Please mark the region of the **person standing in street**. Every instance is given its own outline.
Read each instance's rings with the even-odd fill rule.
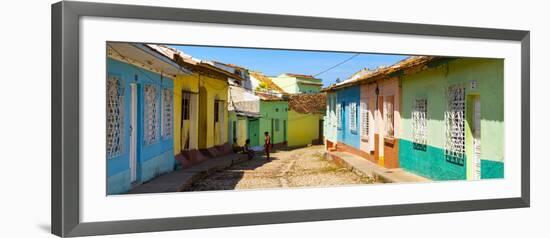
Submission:
[[[267,160],[270,160],[271,141],[271,139],[269,133],[270,132],[266,132],[268,131],[264,132],[265,138],[264,144],[264,148],[266,155]]]

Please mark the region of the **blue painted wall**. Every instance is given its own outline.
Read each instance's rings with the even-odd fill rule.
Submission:
[[[359,113],[360,97],[360,86],[352,86],[337,91],[336,103],[341,105],[342,109],[341,118],[342,116],[342,123],[341,127],[337,129],[337,140],[355,148],[360,149]],[[350,123],[356,123],[356,131],[351,131],[349,126],[350,122],[348,116],[349,118],[349,108],[350,102],[356,102],[355,121]]]
[[[175,164],[175,160],[173,156],[173,135],[168,137],[163,137],[160,130],[163,119],[161,109],[161,95],[162,89],[168,88],[173,90],[173,81],[169,78],[163,77],[159,74],[134,66],[125,62],[107,58],[107,71],[108,77],[112,75],[119,78],[124,92],[124,141],[123,152],[116,156],[107,158],[107,194],[117,194],[126,192],[131,188],[130,179],[129,157],[130,141],[130,131],[131,83],[136,83],[138,95],[137,116],[138,127],[137,142],[137,183],[145,182],[159,175],[173,170]],[[144,141],[144,127],[143,122],[144,104],[143,89],[145,85],[154,85],[157,89],[159,103],[157,108],[158,128],[159,128],[156,143],[146,145]]]

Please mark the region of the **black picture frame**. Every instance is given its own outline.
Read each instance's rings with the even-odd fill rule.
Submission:
[[[52,176],[51,211],[52,233],[62,237],[176,230],[236,226],[360,218],[435,213],[529,207],[530,201],[530,31],[403,23],[281,15],[204,10],[82,2],[63,2],[52,4],[52,52],[51,99],[52,103],[51,134],[52,143],[51,164]],[[415,35],[507,40],[521,42],[521,193],[520,197],[480,200],[439,202],[393,205],[306,210],[203,216],[97,222],[80,222],[79,217],[79,52],[79,19],[84,16],[108,17],[138,19],[176,21],[297,28]]]

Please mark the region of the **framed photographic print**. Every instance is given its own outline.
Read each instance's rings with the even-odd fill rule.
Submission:
[[[312,221],[529,207],[529,31],[495,29],[204,10],[64,1],[52,5],[52,234],[64,237]]]

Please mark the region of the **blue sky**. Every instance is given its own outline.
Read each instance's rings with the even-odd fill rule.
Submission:
[[[259,71],[269,76],[275,76],[284,73],[292,73],[299,74],[314,75],[323,71],[342,62],[356,54],[357,53],[344,53],[309,51],[286,50],[256,49],[221,47],[185,46],[171,46],[201,60],[213,60],[221,62],[234,64],[252,70]],[[331,70],[317,76],[322,79],[325,87],[335,82],[337,78],[344,80],[360,70],[366,67],[370,69],[374,69],[381,65],[389,66],[407,57],[402,55],[368,54],[361,54]]]

